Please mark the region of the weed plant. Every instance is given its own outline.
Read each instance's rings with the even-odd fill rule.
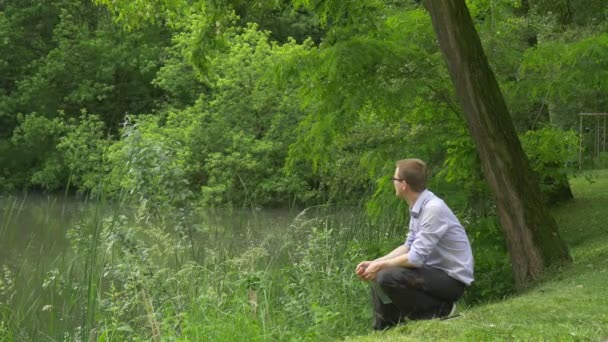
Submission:
[[[193,209],[155,209],[152,215],[144,208],[121,208],[105,203],[101,197],[93,207],[80,209],[67,232],[49,206],[43,211],[39,223],[47,233],[40,235],[52,242],[52,234],[64,234],[69,244],[65,246],[39,241],[34,236],[21,252],[10,249],[15,255],[8,256],[6,240],[2,240],[5,257],[0,260],[0,341],[40,340],[155,341],[167,340],[188,341],[218,341],[323,340],[367,333],[372,320],[368,286],[356,278],[353,271],[358,262],[382,255],[405,239],[406,223],[397,216],[371,222],[356,210],[327,207],[310,208],[297,215],[288,226],[272,227],[265,236],[249,221],[239,236],[227,229],[220,230],[200,221]],[[487,244],[493,248],[478,247],[475,252],[484,259],[478,273],[479,285],[474,291],[477,298],[498,297],[508,290],[508,262],[500,241],[495,238],[495,219],[468,218],[467,223],[474,242]],[[18,228],[17,211],[24,203],[14,199],[3,203],[2,235],[13,236]],[[256,221],[255,211],[250,219]]]

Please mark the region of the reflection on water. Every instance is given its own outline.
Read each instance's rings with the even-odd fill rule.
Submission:
[[[183,241],[175,236],[187,234],[185,246],[175,246],[176,255],[165,255],[165,260],[154,259],[150,262],[172,264],[178,267],[189,260],[197,261],[204,260],[207,253],[228,257],[288,228],[298,212],[286,210],[201,209],[191,213],[171,213],[174,215],[142,217],[139,208],[120,207],[112,203],[96,203],[79,199],[47,196],[28,196],[24,197],[0,197],[0,322],[11,320],[29,331],[72,331],[82,325],[85,305],[87,300],[87,279],[92,279],[87,271],[91,263],[99,265],[108,262],[114,250],[99,251],[109,253],[106,259],[100,257],[99,261],[92,261],[86,251],[93,246],[94,236],[102,236],[101,239],[128,239],[121,242],[143,242],[151,237],[145,234],[147,228],[163,227],[172,238],[167,241]],[[108,232],[116,221],[123,225],[117,236],[113,236]],[[12,316],[3,318],[3,312],[10,312]],[[55,289],[71,289],[72,293]],[[107,287],[100,279],[99,286]],[[135,232],[130,236],[124,235],[131,231]],[[22,338],[31,339],[33,335]]]
[[[137,207],[131,208],[110,203],[98,203],[72,198],[31,196],[27,197],[0,197],[0,322],[12,322],[18,331],[25,331],[24,340],[31,340],[52,332],[94,331],[95,310],[102,306],[108,307],[105,294],[120,283],[132,283],[131,275],[144,281],[153,277],[155,270],[171,270],[176,275],[191,262],[204,271],[228,259],[236,258],[237,274],[241,275],[243,265],[252,265],[257,261],[252,252],[270,255],[261,261],[264,272],[269,269],[269,263],[278,268],[287,263],[291,265],[290,254],[307,243],[311,227],[340,231],[345,246],[356,237],[361,240],[373,239],[372,234],[387,233],[387,229],[375,226],[373,230],[368,222],[361,219],[362,213],[354,209],[323,206],[300,210],[199,209],[194,211],[176,210],[164,215],[144,213]],[[255,282],[257,271],[251,271],[246,280]],[[384,221],[390,225],[400,227],[405,225]]]
[[[0,197],[0,264],[14,263],[21,259],[28,257],[27,253],[40,255],[47,259],[67,247],[68,243],[65,232],[82,211],[86,204],[75,200],[52,197],[28,196],[19,198],[11,197]]]
[[[0,266],[7,265],[13,268],[17,267],[26,260],[32,261],[37,259],[36,263],[41,266],[68,251],[70,246],[67,234],[70,228],[81,226],[109,217],[122,215],[133,224],[144,225],[155,217],[148,218],[142,222],[135,223],[138,212],[134,209],[120,208],[108,203],[102,204],[78,199],[48,196],[28,196],[26,197],[0,197]],[[194,248],[201,250],[221,246],[226,254],[232,254],[244,247],[254,245],[270,234],[281,233],[288,228],[300,211],[279,209],[261,210],[233,209],[199,209],[189,218],[188,229],[193,231],[192,236]],[[164,222],[165,226],[170,230],[177,230],[184,222]]]
[[[74,242],[68,239],[70,229],[81,229],[98,224],[104,220],[116,220],[120,217],[134,226],[143,227],[155,225],[158,218],[153,215],[143,218],[137,209],[111,203],[100,203],[77,198],[50,196],[4,197],[0,196],[0,266],[5,265],[17,269],[27,264],[48,271],[48,265],[58,258],[66,258]],[[333,227],[361,225],[362,212],[350,208],[337,208],[329,206],[318,206],[304,210],[270,209],[256,210],[237,208],[198,209],[191,213],[173,213],[162,218],[165,229],[171,234],[188,234],[188,240],[195,259],[204,258],[206,252],[221,250],[222,255],[226,257],[236,255],[245,248],[254,246],[270,237],[278,237],[294,233],[293,228],[308,220],[323,218],[325,224]],[[364,233],[374,234],[381,231],[386,232],[393,228],[376,227]],[[401,218],[397,217],[395,222],[384,220],[391,227],[404,227],[398,222]],[[134,237],[137,239],[145,239],[141,234]],[[352,230],[353,234],[357,234],[357,230]]]

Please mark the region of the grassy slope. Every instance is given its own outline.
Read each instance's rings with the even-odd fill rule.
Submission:
[[[383,333],[373,333],[367,336],[350,338],[350,341],[426,341],[431,340],[484,341],[493,340],[608,341],[608,172],[595,173],[593,185],[581,177],[573,179],[571,183],[576,199],[572,202],[562,206],[554,211],[562,236],[569,245],[574,262],[558,270],[553,270],[547,280],[529,291],[504,301],[462,310],[461,317],[443,321],[436,320],[410,323]]]

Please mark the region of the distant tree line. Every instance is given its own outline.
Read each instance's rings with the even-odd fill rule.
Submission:
[[[419,3],[372,0],[346,4],[338,1],[286,1],[272,2],[215,1],[123,2],[0,0],[0,189],[4,192],[33,191],[123,194],[161,204],[177,205],[186,202],[209,206],[285,207],[320,203],[365,204],[376,215],[390,207],[391,191],[388,180],[395,159],[415,155],[429,161],[437,190],[465,189],[462,204],[482,213],[493,210],[475,151],[427,13]],[[524,147],[549,199],[569,196],[564,168],[576,161],[578,111],[605,111],[607,102],[608,11],[602,1],[545,1],[476,0],[467,2],[490,63],[500,85]]]

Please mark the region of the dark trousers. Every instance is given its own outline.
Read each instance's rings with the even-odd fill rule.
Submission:
[[[377,275],[376,280],[372,282],[372,297],[374,309],[374,329],[381,330],[397,324],[406,318],[413,319],[428,319],[436,317],[442,317],[448,315],[454,302],[462,296],[466,286],[462,283],[448,276],[444,271],[427,266],[416,268],[394,267],[381,270]]]

